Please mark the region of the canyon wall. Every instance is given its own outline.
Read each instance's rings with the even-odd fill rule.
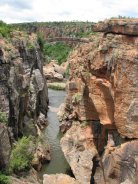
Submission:
[[[70,56],[69,60],[70,66],[70,77],[67,86],[67,98],[65,103],[62,107],[59,116],[61,123],[61,131],[66,132],[61,141],[61,146],[65,156],[76,178],[81,184],[100,183],[112,184],[129,183],[134,184],[138,183],[138,179],[137,175],[138,171],[138,93],[138,19],[114,19],[112,20],[107,20],[99,24],[95,25],[94,30],[98,32],[104,32],[96,35],[91,38],[91,42],[80,45],[76,47]]]
[[[46,123],[46,119],[48,108],[48,95],[46,83],[45,79],[43,75],[43,58],[40,51],[40,48],[37,42],[37,38],[35,34],[27,35],[26,33],[15,31],[11,33],[10,38],[0,38],[0,124],[1,128],[0,133],[0,167],[4,169],[8,164],[12,143],[20,137],[24,135],[26,136],[39,134],[38,130],[41,122]]]
[[[63,42],[68,45],[72,47],[76,46],[79,42],[86,42],[88,41],[84,39],[80,39],[80,38],[84,38],[89,36],[92,32],[93,26],[95,23],[91,22],[83,22],[75,21],[73,22],[39,22],[25,23],[15,24],[15,27],[17,27],[21,28],[21,30],[25,29],[24,30],[30,33],[35,32],[33,33],[38,33],[40,37],[42,36],[45,41],[50,42],[54,42],[52,43],[59,42]]]

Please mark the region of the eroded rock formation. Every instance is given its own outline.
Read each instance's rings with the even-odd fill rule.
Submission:
[[[93,26],[93,30],[99,32],[110,33],[120,34],[134,36],[138,36],[138,23],[137,18],[135,19],[114,19],[106,20],[103,22],[96,24]]]
[[[97,154],[97,151],[94,144],[92,140],[93,140],[91,127],[88,126],[84,128],[82,128],[79,122],[77,123],[78,122],[74,123],[70,129],[67,132],[64,137],[61,141],[61,145],[66,158],[70,165],[73,172],[75,176],[78,181],[81,181],[81,183],[90,184],[91,172],[93,166],[93,162],[92,161]]]
[[[11,151],[11,143],[10,141],[8,128],[4,125],[2,124],[0,124],[0,169],[2,169],[6,168],[9,162],[10,155]]]
[[[129,19],[125,20],[109,20],[104,23],[99,23],[94,30],[103,32],[107,34],[98,34],[92,38],[93,42],[81,45],[74,50],[69,59],[70,67],[70,78],[68,84],[68,94],[65,105],[60,117],[60,119],[64,125],[64,132],[67,131],[61,141],[61,145],[66,158],[70,165],[75,176],[81,184],[85,184],[91,180],[91,183],[112,183],[116,184],[125,183],[131,183],[136,184],[138,181],[136,173],[137,173],[138,137],[138,31],[137,27],[138,23],[138,19]],[[73,167],[73,161],[76,157],[70,156],[75,149],[75,155],[79,155],[80,151],[76,148],[74,143],[77,138],[79,128],[73,130],[73,126],[70,125],[76,120],[85,126],[88,124],[92,126],[96,122],[99,124],[98,129],[101,133],[97,134],[100,135],[95,138],[93,128],[91,128],[91,137],[93,137],[91,143],[97,151],[98,155],[92,154],[89,159],[88,147],[84,147],[82,153],[86,151],[88,153],[86,157],[86,162],[77,161],[78,167]],[[87,182],[78,177],[78,173],[82,172],[88,159],[94,162],[90,164],[87,175],[88,179]],[[80,131],[79,136],[84,136]],[[137,139],[134,141],[130,141],[133,139]],[[81,168],[78,172],[77,168]],[[71,130],[74,132],[70,134]],[[99,142],[99,136],[101,139]],[[85,139],[84,142],[88,142]]]
[[[0,40],[1,44],[0,53],[1,51],[0,66],[0,95],[1,101],[0,112],[6,112],[8,120],[8,124],[13,130],[15,138],[24,134],[23,130],[25,126],[29,126],[29,122],[34,121],[32,122],[37,122],[40,112],[46,116],[47,114],[48,106],[47,89],[45,79],[43,76],[42,58],[39,47],[37,43],[36,37],[34,35],[26,37],[20,32],[13,32],[12,39],[11,43],[7,43],[7,40]]]
[[[1,155],[0,167],[6,167],[8,164],[11,148],[12,143],[20,137],[24,136],[35,135],[33,136],[40,135],[40,129],[42,129],[42,126],[48,124],[46,119],[48,108],[48,95],[46,83],[45,78],[43,74],[43,58],[40,51],[40,48],[37,42],[37,38],[35,34],[28,35],[22,32],[16,31],[11,33],[10,40],[2,38],[0,38],[0,141],[0,157]],[[46,150],[43,149],[44,145],[38,144],[37,153],[40,152],[38,156],[40,164],[45,161],[49,154]]]

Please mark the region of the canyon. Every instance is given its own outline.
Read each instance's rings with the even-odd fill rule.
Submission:
[[[137,19],[128,19],[126,20],[112,19],[96,25],[93,29],[98,32],[104,32],[101,34],[94,36],[92,42],[83,44],[75,48],[68,60],[70,67],[70,76],[67,85],[67,93],[68,93],[65,104],[63,105],[59,114],[61,125],[61,131],[66,132],[64,136],[61,140],[61,146],[68,162],[69,163],[77,181],[82,184],[97,183],[112,183],[116,184],[125,183],[138,183],[137,173],[138,145],[138,66],[138,23]]]
[[[28,33],[16,30],[10,33],[10,39],[4,38],[0,38],[0,171],[8,170],[9,164],[12,169],[10,181],[14,184],[38,184],[42,182],[38,174],[43,167],[51,161],[51,166],[54,154],[61,154],[61,150],[51,154],[54,144],[61,148],[67,161],[72,172],[68,174],[57,165],[53,166],[62,173],[53,173],[46,168],[43,173],[43,184],[129,184],[138,184],[138,77],[138,19],[112,19],[94,24],[89,24],[84,26],[83,33],[87,32],[95,31],[96,33],[90,35],[86,38],[79,37],[85,41],[74,44],[66,62],[58,66],[57,62],[53,61],[45,64],[42,50],[37,37],[35,28],[30,24]],[[63,104],[58,109],[57,101],[60,97],[60,93],[49,91],[47,85],[49,78],[52,82],[56,80],[60,82],[61,78],[57,76],[53,78],[57,73],[63,75],[69,65],[69,77],[66,81],[66,96]],[[25,141],[26,145],[23,147],[25,150],[24,154],[32,155],[29,161],[29,166],[22,169],[16,164],[17,169],[11,160],[15,158],[15,154],[19,148]],[[71,30],[66,24],[66,29],[62,28],[62,33],[59,24],[56,29],[47,29],[44,36],[49,37],[57,38],[61,36],[65,42],[64,37],[69,32],[77,32],[73,30],[81,30],[75,25]],[[54,138],[52,143],[47,139],[48,131],[53,131]],[[55,137],[58,136],[59,127],[62,134],[59,144]],[[42,34],[45,31],[42,25],[39,29]],[[60,104],[62,102],[65,95],[61,94]],[[58,123],[57,118],[53,112],[57,114],[60,124]],[[51,102],[57,105],[51,107]]]

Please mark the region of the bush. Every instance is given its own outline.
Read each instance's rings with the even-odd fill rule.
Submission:
[[[31,142],[32,138],[31,136],[27,137],[23,136],[25,137],[23,137],[19,140],[18,141],[15,147],[12,151],[10,161],[10,168],[13,172],[18,173],[18,172],[28,170],[30,167],[30,163],[32,159],[33,155],[32,150],[29,148],[32,147],[32,140]]]
[[[7,116],[6,118],[6,113],[0,111],[0,123],[7,123],[8,121]]]
[[[29,43],[28,42],[27,47],[29,50],[33,50],[35,47],[32,43]]]
[[[0,172],[0,184],[10,184],[10,181],[9,176],[7,176],[3,174]]]
[[[45,43],[44,45],[44,49],[43,51],[45,56],[48,56],[50,60],[52,59],[57,60],[59,65],[66,61],[70,51],[71,51],[71,47],[70,47],[63,43],[57,42],[55,44]]]
[[[3,37],[9,37],[10,33],[12,30],[11,26],[9,25],[8,25],[2,21],[0,21],[0,35]]]
[[[79,92],[77,93],[75,93],[72,97],[72,103],[77,104],[79,104],[80,100],[81,102],[82,96]]]
[[[37,36],[37,40],[41,50],[42,52],[44,49],[45,40],[43,34],[42,33],[38,33]]]

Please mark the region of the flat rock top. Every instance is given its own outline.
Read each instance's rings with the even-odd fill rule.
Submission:
[[[70,176],[64,174],[60,174],[50,175],[45,174],[43,177],[44,178],[43,183],[44,184],[79,184],[75,179],[70,177]]]
[[[129,19],[113,19],[105,20],[104,22],[100,22],[94,25],[93,30],[93,31],[98,32],[112,33],[116,34],[120,34],[129,35],[138,36],[138,18],[129,18],[131,19],[127,18]]]

